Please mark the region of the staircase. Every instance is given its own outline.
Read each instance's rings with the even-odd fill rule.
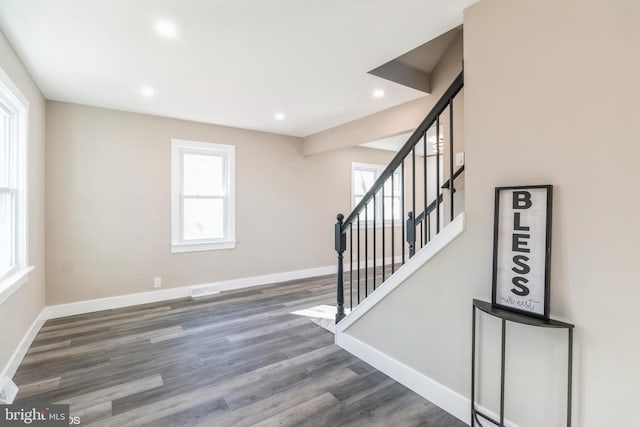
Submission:
[[[422,248],[428,247],[432,240],[455,216],[455,183],[464,171],[463,165],[454,171],[454,103],[463,87],[463,73],[460,73],[438,101],[433,108],[348,216],[338,214],[335,226],[335,249],[338,255],[337,300],[336,324],[345,317],[345,291],[350,310],[358,306]]]

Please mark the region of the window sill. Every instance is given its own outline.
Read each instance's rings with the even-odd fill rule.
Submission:
[[[0,304],[4,303],[8,299],[10,298],[12,294],[28,281],[29,273],[36,267],[32,266],[27,267],[23,267],[12,273],[8,276],[0,280]]]
[[[171,253],[181,253],[190,252],[205,251],[216,250],[231,249],[235,248],[236,241],[234,240],[232,241],[214,242],[196,243],[172,244]]]

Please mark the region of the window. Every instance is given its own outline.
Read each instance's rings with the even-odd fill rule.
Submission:
[[[172,253],[222,249],[235,248],[235,213],[234,180],[235,146],[173,139],[172,144]]]
[[[386,166],[373,164],[358,163],[354,162],[352,165],[352,208],[354,208],[362,199],[382,173]],[[398,170],[393,173],[393,184],[391,176],[384,184],[384,207],[385,223],[390,222],[392,218],[396,221],[401,220],[401,214],[400,171]],[[375,211],[377,220],[382,217],[382,191],[377,193]],[[373,200],[368,203],[368,221],[372,223],[374,209]],[[393,197],[392,194],[392,184],[393,186]]]
[[[27,212],[26,208],[27,194],[26,182],[27,126],[28,102],[5,74],[0,69],[0,302],[4,301],[21,285],[26,282],[27,274],[34,268],[27,265]]]

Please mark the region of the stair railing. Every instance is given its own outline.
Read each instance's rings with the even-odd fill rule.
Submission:
[[[454,172],[454,100],[463,88],[463,73],[460,73],[407,141],[394,157],[348,216],[338,214],[334,228],[335,244],[338,259],[336,323],[345,317],[345,277],[349,284],[349,305],[351,309],[359,304],[394,272],[397,267],[415,254],[417,237],[420,237],[420,247],[426,245],[448,222],[453,220],[455,212],[454,182],[464,170],[464,166]],[[444,139],[448,139],[448,180],[444,179]],[[344,254],[348,250],[349,268],[345,273]],[[416,166],[416,157],[421,157],[422,166]],[[422,175],[416,178],[416,169],[421,169]],[[422,211],[419,215],[415,215],[417,209]],[[442,190],[448,190],[448,196]]]
[[[407,241],[411,257],[415,253],[416,243],[415,235],[420,236],[420,248],[421,248],[432,239],[430,225],[432,220],[431,217],[431,213],[437,209],[443,202],[444,195],[441,191],[438,196],[438,200],[433,200],[422,213],[420,213],[414,220],[412,211],[408,212],[409,217],[407,220],[407,229],[411,229],[415,230],[414,234],[410,237],[408,232]],[[450,190],[451,194],[455,194],[456,188],[450,188],[451,183],[455,181],[464,171],[464,165],[461,165],[456,171],[453,176],[453,181],[450,177],[440,188],[446,190]],[[452,198],[450,212],[453,213],[454,202]],[[438,227],[435,234],[438,234],[439,229]],[[420,227],[420,231],[418,234],[418,225]],[[450,216],[450,221],[454,218]]]

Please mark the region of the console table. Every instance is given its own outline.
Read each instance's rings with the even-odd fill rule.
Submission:
[[[490,303],[475,299],[473,300],[472,341],[471,398],[471,426],[482,425],[478,417],[481,417],[497,426],[504,427],[504,407],[505,385],[505,361],[506,327],[507,321],[518,323],[535,327],[552,328],[566,328],[568,331],[568,374],[567,397],[567,427],[571,426],[572,373],[573,333],[574,325],[567,323],[551,319],[542,319],[524,315],[494,307]],[[478,309],[485,313],[501,319],[502,329],[501,340],[501,379],[500,402],[500,419],[496,420],[476,409],[475,396],[475,363],[476,341],[476,313]]]

